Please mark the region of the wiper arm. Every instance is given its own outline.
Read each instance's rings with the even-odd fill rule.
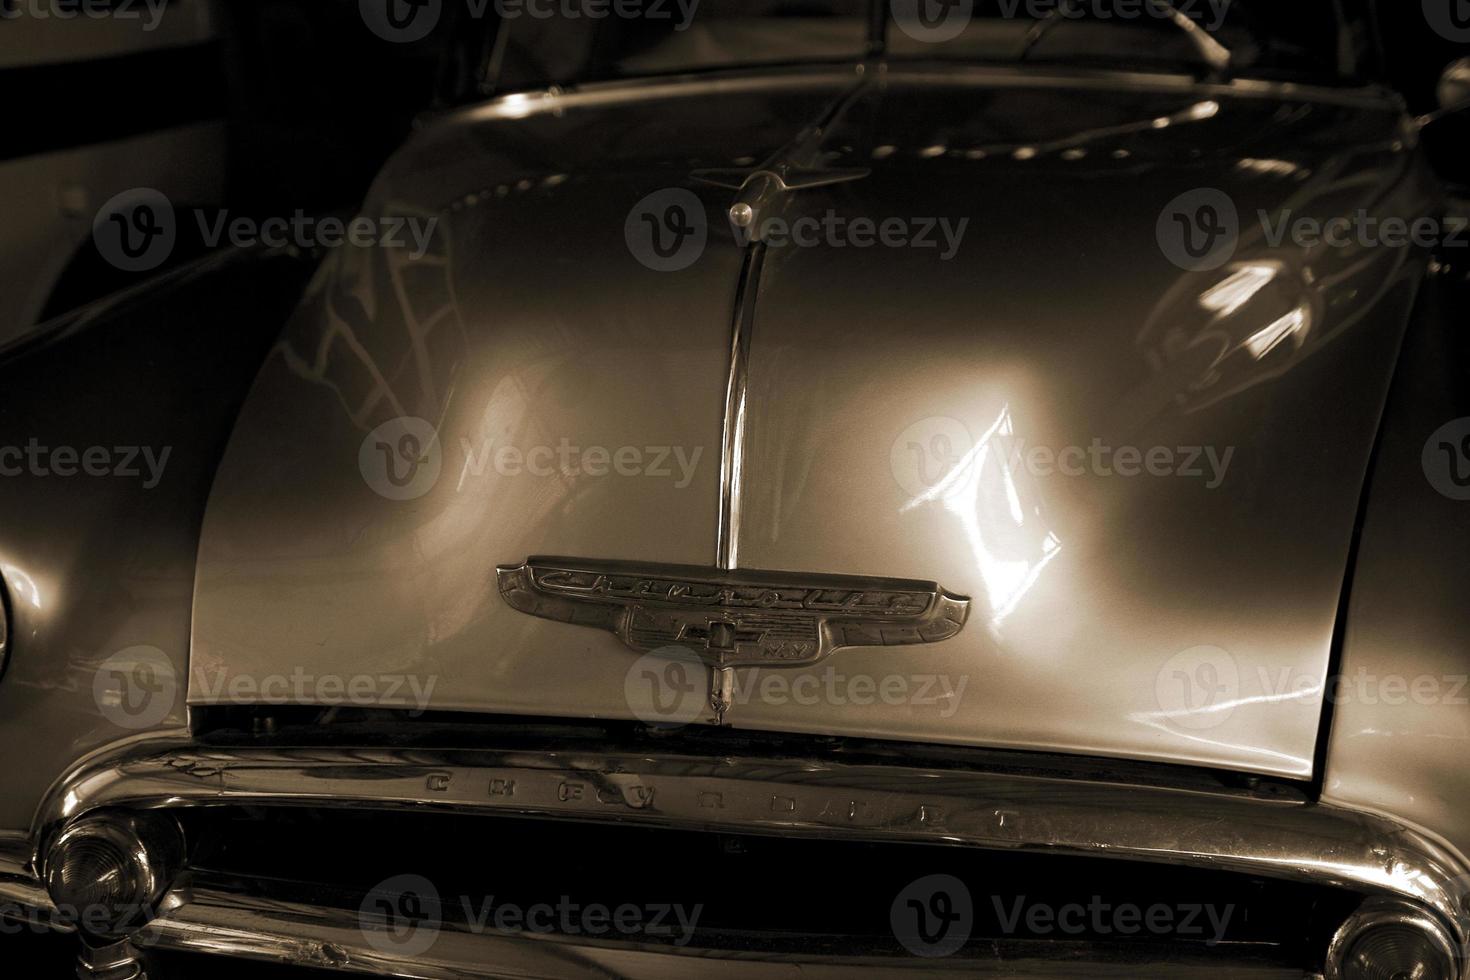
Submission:
[[[1175,6],[1172,0],[1144,0],[1148,4],[1163,11],[1167,20],[1186,33],[1201,58],[1219,79],[1227,76],[1233,60],[1232,52]],[[1028,32],[1018,53],[1018,60],[1024,60],[1035,47],[1063,21],[1068,10],[1079,9],[1076,0],[1063,0],[1054,10],[1034,25]]]

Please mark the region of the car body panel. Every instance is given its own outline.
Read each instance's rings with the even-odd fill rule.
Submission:
[[[1389,814],[1449,842],[1463,853],[1470,850],[1465,804],[1470,797],[1470,648],[1470,615],[1465,604],[1466,556],[1470,549],[1470,492],[1465,485],[1464,438],[1470,434],[1470,386],[1463,314],[1455,313],[1470,296],[1461,266],[1447,264],[1442,278],[1427,288],[1404,348],[1372,473],[1346,620],[1339,682],[1335,684],[1323,799],[1369,812]],[[1470,923],[1470,880],[1463,880],[1460,897]],[[1446,464],[1445,443],[1457,451],[1453,478]]]
[[[768,248],[751,335],[739,567],[917,579],[972,598],[977,609],[961,636],[916,650],[847,650],[812,671],[817,697],[760,693],[774,672],[737,672],[733,727],[1054,750],[1310,777],[1333,632],[1359,495],[1389,375],[1426,257],[1412,250],[1354,253],[1269,246],[1254,212],[1423,214],[1431,204],[1395,101],[1055,77],[895,71],[866,83],[839,71],[720,86],[619,85],[559,102],[516,97],[430,125],[386,168],[366,213],[439,216],[435,248],[424,258],[345,252],[332,258],[255,385],[224,460],[205,519],[195,601],[190,703],[226,703],[303,667],[341,692],[350,682],[417,684],[416,708],[629,719],[632,655],[610,634],[517,614],[497,594],[494,568],[540,554],[665,564],[714,565],[723,415],[741,251],[722,221],[734,193],[689,179],[695,169],[750,167],[774,153],[856,83],[868,85],[822,137],[831,166],[872,171],[865,179],[802,192],[785,214],[964,217],[973,227],[949,261],[936,249]],[[1184,272],[1160,250],[1157,220],[1172,198],[1208,186],[1228,186],[1243,215],[1238,261],[1276,261],[1315,324],[1271,359],[1225,359],[1196,307],[1223,273]],[[683,487],[672,477],[509,474],[464,448],[560,446],[668,447],[703,453]],[[1087,447],[1167,447],[1232,453],[1218,480],[1015,473],[1015,447]],[[696,195],[710,225],[708,247],[688,270],[664,274],[641,266],[625,243],[625,225],[639,200],[672,187]],[[373,466],[386,424],[407,415],[432,426],[443,472],[413,499],[388,499]],[[967,448],[928,476],[909,469],[939,435]],[[322,689],[296,687],[285,700],[322,704]],[[897,702],[880,693],[892,677],[907,685]]]
[[[154,283],[87,307],[0,353],[0,468],[0,506],[9,517],[0,524],[0,564],[11,612],[10,653],[0,688],[0,716],[10,734],[0,741],[0,771],[6,774],[0,799],[0,830],[26,829],[43,794],[79,759],[98,748],[184,726],[190,611],[199,525],[215,467],[250,381],[308,275],[304,263],[284,257],[238,252],[190,264]],[[108,466],[98,475],[85,467],[88,451],[102,450]],[[40,464],[25,462],[33,444]],[[72,460],[50,452],[70,448]]]

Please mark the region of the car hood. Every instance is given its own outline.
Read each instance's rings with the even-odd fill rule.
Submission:
[[[254,386],[218,475],[203,529],[195,607],[190,703],[339,703],[558,717],[648,719],[645,680],[695,692],[683,723],[1059,751],[1309,776],[1355,514],[1387,382],[1425,259],[1415,249],[1274,243],[1258,217],[1425,214],[1425,184],[1396,106],[1369,96],[1196,86],[1185,81],[912,68],[865,79],[835,71],[601,87],[570,95],[512,97],[431,123],[385,169],[363,214],[433,229],[421,248],[353,247],[333,252]],[[704,664],[660,674],[613,631],[545,617],[506,591],[497,571],[547,554],[688,579],[715,567],[724,498],[738,519],[738,565],[818,587],[824,575],[913,580],[969,601],[964,626],[924,645],[856,645],[805,667],[739,667],[723,718],[706,702]],[[768,239],[756,267],[725,215],[737,192],[721,185],[777,154],[804,130],[831,182],[790,192],[760,216],[805,223],[802,241]],[[1239,227],[1211,269],[1178,244],[1179,218],[1219,226],[1233,206]],[[725,449],[736,307],[746,318],[734,441]],[[646,222],[697,229],[693,251],[650,254]],[[887,240],[850,222],[893,219]]]

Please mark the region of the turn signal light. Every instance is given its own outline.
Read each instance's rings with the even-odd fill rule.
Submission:
[[[1329,947],[1327,980],[1455,980],[1458,976],[1454,942],[1438,919],[1427,911],[1404,902],[1385,900],[1374,900],[1364,904],[1339,930]]]
[[[101,811],[85,815],[64,828],[46,852],[44,875],[47,889],[60,914],[74,921],[83,933],[102,938],[122,938],[142,927],[158,911],[158,905],[182,866],[183,840],[177,823],[168,815]]]

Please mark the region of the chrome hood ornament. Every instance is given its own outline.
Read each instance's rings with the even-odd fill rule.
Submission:
[[[827,134],[867,93],[870,77],[866,66],[859,66],[857,83],[844,95],[832,103],[816,120],[759,166],[748,168],[695,170],[690,176],[694,181],[740,192],[727,211],[733,229],[747,236],[749,243],[762,241],[762,219],[769,214],[779,212],[792,193],[865,179],[872,171],[865,167],[832,167],[824,165],[823,144]]]
[[[947,640],[960,632],[968,617],[969,599],[950,594],[932,582],[764,571],[725,571],[703,567],[539,557],[496,570],[501,596],[513,609],[540,618],[610,631],[632,650],[642,653],[673,647],[688,651],[722,674],[735,667],[797,667],[815,664],[841,648],[914,645]]]

